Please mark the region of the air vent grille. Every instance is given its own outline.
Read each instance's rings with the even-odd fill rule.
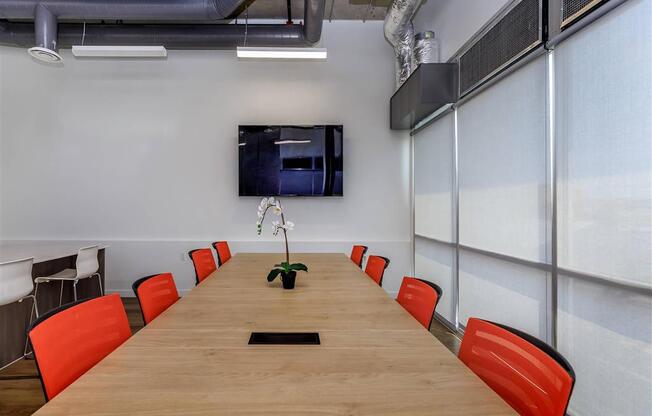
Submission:
[[[465,94],[540,43],[542,39],[541,20],[541,0],[522,0],[497,21],[482,37],[460,56],[460,95]]]
[[[562,18],[561,27],[563,28],[571,23],[592,9],[599,4],[605,2],[602,0],[562,0],[561,5],[561,14]]]

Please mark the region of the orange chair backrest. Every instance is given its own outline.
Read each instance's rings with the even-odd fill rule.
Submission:
[[[132,287],[140,306],[145,326],[179,299],[178,292],[171,272],[144,277],[133,283]]]
[[[440,288],[433,283],[411,277],[404,277],[396,300],[419,322],[427,329],[429,329],[434,313],[437,304],[441,296],[442,292]]]
[[[231,258],[231,254],[228,243],[227,241],[220,241],[215,243],[214,241],[213,246],[217,253],[218,259],[218,265],[220,266],[227,262]]]
[[[352,249],[350,257],[353,262],[359,267],[362,267],[362,262],[365,254],[368,248],[368,247],[361,245],[354,245]]]
[[[528,416],[561,416],[565,415],[575,380],[575,374],[569,363],[554,349],[536,338],[512,328],[475,318],[469,318],[459,353],[459,358],[490,387],[521,415]]]
[[[389,264],[389,259],[380,256],[372,255],[368,257],[367,263],[365,269],[365,273],[375,281],[378,285],[382,286],[382,281],[385,270]]]
[[[131,333],[124,307],[118,293],[92,299],[75,302],[53,310],[37,319],[30,328],[29,335],[46,400],[50,400],[94,366],[129,338]]]
[[[211,249],[206,248],[189,251],[189,255],[193,262],[195,270],[196,278],[196,286],[200,283],[216,270],[217,268]]]

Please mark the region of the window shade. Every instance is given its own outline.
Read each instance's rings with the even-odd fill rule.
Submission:
[[[469,317],[476,317],[502,323],[524,331],[541,339],[546,340],[547,272],[469,252],[461,249],[459,270],[460,278],[460,323],[465,325]]]
[[[525,259],[541,262],[546,261],[546,103],[547,63],[544,56],[530,63],[459,107],[458,112],[459,177],[460,195],[460,243],[469,246]]]
[[[558,46],[556,50],[556,83],[558,162],[559,265],[564,268],[652,285],[652,46],[652,0],[633,0],[619,7],[603,18]]]
[[[576,278],[560,276],[558,282],[558,349],[572,365],[577,375],[577,381],[571,400],[570,409],[575,415],[596,416],[626,415],[631,416],[648,416],[652,407],[652,297],[628,290]]]
[[[430,281],[441,287],[442,291],[442,297],[437,305],[436,312],[447,320],[453,325],[455,324],[455,303],[453,287],[453,269],[455,252],[453,247],[452,247],[423,238],[415,237],[415,277]]]
[[[556,104],[556,133],[558,153],[558,262],[560,267],[646,287],[652,286],[652,110],[652,0],[630,0],[557,46],[555,50]],[[601,281],[560,275],[558,289],[558,347],[573,366],[578,376],[576,388],[571,399],[570,410],[577,415],[615,415],[648,416],[652,407],[652,298],[649,291],[618,286]]]
[[[431,126],[414,136],[414,181],[415,203],[415,234],[446,241],[452,242],[453,230],[452,207],[453,163],[454,114],[450,113],[435,121]]]

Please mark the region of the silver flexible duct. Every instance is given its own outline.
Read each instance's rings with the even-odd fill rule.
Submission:
[[[415,63],[415,67],[423,63],[439,63],[439,51],[438,44],[433,31],[424,31],[415,36],[414,52],[413,53]]]
[[[400,87],[405,80],[409,77],[413,69],[413,62],[414,28],[412,22],[414,15],[421,4],[422,0],[394,0],[389,8],[384,21],[384,31],[385,37],[394,49],[396,57],[396,88]]]

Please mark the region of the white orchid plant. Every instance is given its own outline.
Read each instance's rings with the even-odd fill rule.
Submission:
[[[304,271],[308,271],[307,267],[301,263],[290,264],[289,248],[287,236],[287,232],[294,230],[294,223],[290,221],[286,221],[282,205],[280,200],[272,197],[262,199],[258,207],[257,232],[259,236],[262,232],[262,228],[264,220],[270,208],[274,214],[280,217],[280,221],[276,220],[272,222],[273,230],[273,235],[277,236],[282,230],[285,242],[286,261],[275,265],[275,268],[271,270],[267,278],[270,283],[280,274],[284,277],[291,274],[291,272]]]

